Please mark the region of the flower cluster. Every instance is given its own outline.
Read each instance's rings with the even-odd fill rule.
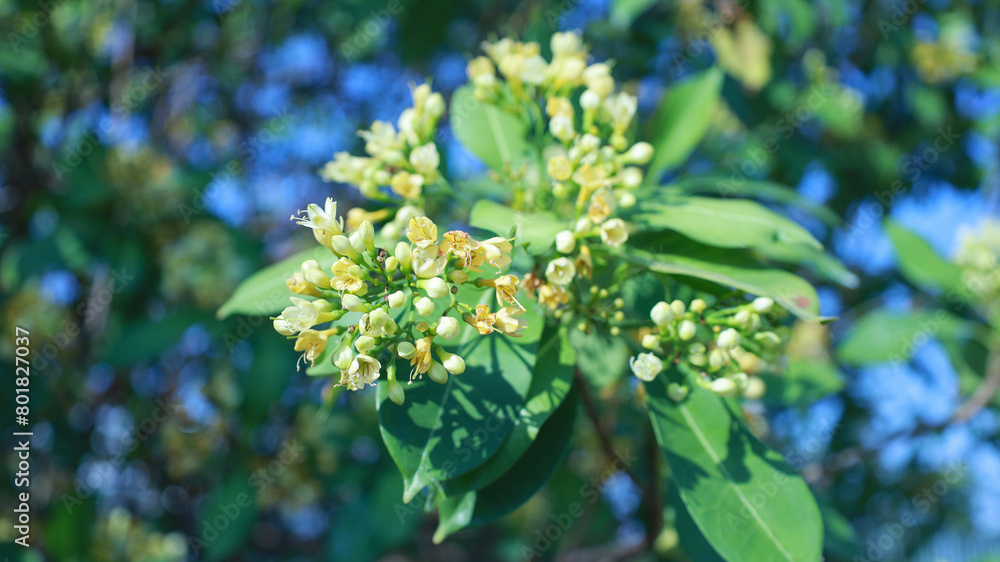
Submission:
[[[295,340],[295,350],[302,353],[302,359],[312,364],[331,347],[330,361],[341,370],[340,384],[353,391],[376,383],[383,367],[380,358],[384,352],[411,361],[411,379],[426,374],[440,384],[466,370],[463,358],[442,348],[439,340],[453,340],[460,334],[462,319],[482,335],[498,332],[516,337],[525,329],[524,309],[515,297],[519,279],[507,273],[491,279],[483,273],[495,267],[498,273],[511,263],[512,242],[500,237],[477,241],[461,230],[450,231],[438,236],[438,226],[424,215],[409,219],[406,235],[408,241],[399,241],[392,250],[376,247],[373,223],[364,219],[353,233],[346,235],[334,201],[328,198],[324,207],[314,204],[301,212],[296,222],[313,230],[315,238],[338,258],[325,270],[317,260],[308,260],[286,281],[290,291],[301,296],[291,298],[292,305],[272,320],[276,331]],[[481,290],[488,288],[496,292],[497,312],[486,305],[471,306],[458,300],[459,285]],[[402,387],[396,380],[396,361],[390,357],[386,369],[391,399],[400,404],[405,396]]]
[[[587,63],[588,52],[577,32],[559,32],[551,38],[552,59],[547,61],[540,55],[540,44],[503,39],[482,45],[486,55],[471,60],[466,69],[477,98],[515,113],[526,114],[543,133],[547,146],[543,153],[545,168],[533,176],[545,177],[525,199],[552,210],[568,227],[556,237],[556,255],[546,263],[539,263],[542,274],[526,279],[529,292],[550,309],[556,310],[570,303],[573,293],[566,288],[576,277],[590,278],[593,268],[590,242],[599,240],[604,247],[617,248],[628,240],[628,226],[621,218],[614,218],[616,209],[632,207],[637,201],[632,191],[644,181],[644,174],[640,166],[650,163],[653,153],[652,146],[644,142],[630,144],[629,135],[637,109],[637,99],[629,93],[618,91],[608,63]]]
[[[413,105],[402,112],[395,127],[390,123],[376,120],[369,130],[358,133],[365,141],[365,150],[369,157],[355,157],[346,152],[336,153],[334,161],[327,163],[322,172],[323,179],[355,185],[364,196],[370,199],[381,200],[386,198],[380,188],[388,186],[393,193],[407,202],[420,202],[424,186],[439,180],[440,157],[433,138],[438,122],[446,108],[441,94],[432,92],[428,84],[411,86]]]
[[[706,313],[707,304],[701,299],[695,299],[688,305],[679,300],[657,303],[649,313],[655,328],[645,330],[641,336],[641,346],[651,351],[634,356],[630,361],[633,373],[642,381],[652,381],[669,365],[673,365],[692,382],[722,396],[731,396],[738,393],[750,399],[760,398],[764,391],[764,383],[755,375],[765,370],[778,370],[783,339],[768,327],[770,320],[778,314],[772,299],[760,296],[751,302]],[[683,383],[672,382],[668,386],[670,396],[676,400],[682,400],[690,389]]]
[[[954,259],[955,263],[962,268],[962,281],[985,306],[990,315],[1000,313],[1000,220],[990,217],[978,230],[966,230],[961,233],[960,245]]]

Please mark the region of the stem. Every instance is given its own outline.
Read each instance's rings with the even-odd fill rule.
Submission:
[[[602,450],[607,458],[612,464],[617,463],[622,466],[624,471],[638,488],[648,497],[651,488],[639,479],[629,466],[616,452],[609,433],[602,424],[592,396],[586,382],[578,368],[574,372],[575,383],[580,392],[586,414],[596,431]]]

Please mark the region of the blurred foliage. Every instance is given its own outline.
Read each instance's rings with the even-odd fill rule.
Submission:
[[[331,559],[520,560],[524,544],[548,558],[620,555],[644,535],[649,509],[627,479],[613,473],[588,425],[579,422],[571,450],[549,485],[513,515],[432,545],[435,522],[417,504],[404,505],[398,473],[379,441],[374,395],[338,396],[294,368],[295,356],[261,317],[214,318],[215,308],[245,275],[311,244],[284,220],[305,201],[356,198],[352,190],[320,183],[316,170],[336,151],[361,147],[353,131],[377,118],[393,119],[408,101],[407,81],[432,77],[435,88],[448,93],[462,81],[466,59],[487,37],[511,35],[544,43],[557,29],[582,29],[597,58],[615,60],[614,76],[638,95],[641,120],[648,122],[667,87],[716,61],[724,69],[723,108],[707,117],[707,137],[686,164],[665,174],[668,184],[693,173],[718,175],[709,192],[725,197],[746,190],[803,223],[861,278],[854,288],[821,287],[822,313],[842,317],[830,326],[803,328],[793,361],[808,366],[773,385],[761,406],[743,411],[750,426],[804,475],[824,510],[827,558],[987,560],[999,532],[995,403],[955,424],[953,411],[980,388],[998,341],[994,284],[955,299],[951,283],[997,270],[980,256],[996,238],[974,243],[956,257],[955,224],[977,225],[983,214],[997,214],[997,140],[1000,135],[1000,8],[988,1],[770,0],[666,3],[637,0],[538,2],[177,0],[173,1],[9,0],[0,4],[0,307],[0,357],[12,366],[15,325],[32,332],[32,551],[11,546],[14,499],[9,477],[0,488],[0,550],[27,560]],[[664,491],[666,525],[647,559],[713,559],[672,490]],[[623,433],[646,422],[623,378],[600,390],[600,409],[613,420],[615,442],[645,437]],[[809,203],[769,199],[766,180],[796,186]],[[455,172],[478,170],[479,163],[455,146],[443,160]],[[847,225],[812,218],[803,205],[823,206]],[[942,266],[928,268],[905,257],[935,255]],[[14,420],[4,416],[5,446],[9,449]],[[2,412],[13,412],[13,393],[4,391]],[[818,263],[799,272],[817,281]],[[5,474],[13,474],[14,458],[5,454]]]

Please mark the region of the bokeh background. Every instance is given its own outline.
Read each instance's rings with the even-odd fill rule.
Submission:
[[[336,151],[361,149],[355,130],[377,119],[392,121],[409,102],[409,82],[429,81],[446,95],[464,81],[465,63],[488,37],[510,35],[545,43],[554,31],[581,29],[596,59],[614,59],[614,72],[648,115],[671,82],[715,63],[727,70],[723,106],[695,157],[664,182],[693,172],[781,182],[845,220],[834,228],[795,207],[785,207],[860,276],[857,288],[820,287],[823,313],[842,317],[814,340],[837,342],[861,313],[875,308],[905,310],[933,299],[904,280],[882,222],[886,216],[926,238],[943,257],[955,254],[960,231],[1000,215],[1000,4],[987,0],[743,0],[380,1],[258,0],[5,0],[0,5],[0,354],[3,360],[4,475],[0,487],[0,543],[13,560],[512,560],[606,467],[587,424],[579,424],[573,450],[550,485],[517,512],[492,525],[464,531],[442,546],[431,544],[435,518],[400,503],[401,479],[381,443],[370,391],[327,402],[323,381],[295,371],[295,352],[260,318],[215,319],[215,311],[244,276],[313,242],[287,219],[306,204],[332,195],[349,208],[357,193],[320,180],[317,171]],[[901,364],[842,365],[828,387],[790,407],[755,407],[750,421],[775,447],[794,454],[829,515],[829,560],[1000,560],[1000,426],[994,408],[985,408],[968,423],[940,427],[961,400],[959,375],[941,344],[930,336]],[[14,548],[12,467],[14,325],[32,327],[33,378],[32,551]],[[639,494],[622,474],[598,481],[599,496],[543,557],[572,556],[585,548],[639,540],[644,533]],[[624,441],[644,422],[623,381],[602,391],[603,409]],[[458,177],[484,168],[444,128],[441,138],[447,169]],[[665,532],[647,559],[684,560],[675,533]],[[244,495],[252,499],[205,543],[207,523]]]

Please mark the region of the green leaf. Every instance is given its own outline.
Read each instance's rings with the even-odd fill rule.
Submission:
[[[845,266],[839,259],[828,253],[808,246],[777,243],[754,246],[754,252],[765,258],[775,261],[805,266],[824,279],[841,285],[848,288],[856,288],[859,283],[858,277]]]
[[[229,477],[217,486],[210,499],[199,512],[198,540],[207,543],[204,551],[196,553],[198,557],[207,560],[219,560],[224,559],[238,552],[247,542],[256,519],[255,505],[256,495],[250,484],[248,473],[238,472]],[[213,521],[224,517],[228,524],[222,526]]]
[[[505,163],[517,167],[533,149],[526,137],[529,125],[524,119],[509,113],[494,105],[476,100],[473,86],[466,85],[456,90],[451,99],[450,112],[450,124],[452,130],[463,145],[491,168],[502,173]]]
[[[947,291],[955,289],[961,286],[961,269],[954,264],[944,259],[922,238],[891,220],[887,219],[885,223],[886,230],[895,247],[899,268],[903,276],[909,281],[918,287],[925,289]]]
[[[852,365],[883,362],[908,362],[913,352],[929,339],[942,338],[968,338],[972,333],[972,327],[964,321],[942,310],[891,311],[877,308],[858,319],[852,329],[837,347],[836,354],[839,361]]]
[[[632,249],[624,256],[631,261],[647,267],[653,271],[667,274],[687,276],[708,280],[718,284],[735,288],[756,295],[769,297],[800,318],[810,321],[823,321],[828,319],[819,316],[818,297],[815,290],[808,282],[793,274],[782,270],[736,266],[720,263],[716,263],[676,254],[655,254],[640,250]]]
[[[702,139],[707,131],[719,100],[724,75],[720,69],[713,67],[674,84],[665,95],[653,117],[648,137],[655,150],[653,159],[650,166],[650,177],[657,178],[665,171],[673,168],[685,161]]]
[[[556,234],[568,228],[567,224],[550,213],[545,212],[541,213],[527,214],[514,211],[508,207],[488,200],[480,200],[474,206],[470,215],[470,226],[486,230],[502,236],[509,236],[513,230],[517,245],[527,245],[527,252],[532,255],[538,255],[547,251],[553,246]]]
[[[816,502],[804,481],[787,466],[779,454],[768,448],[751,435],[719,397],[695,386],[686,401],[674,403],[666,394],[667,379],[662,376],[647,386],[653,428],[686,508],[709,543],[723,558],[732,562],[784,561],[795,562],[820,560],[823,540],[823,525]]]
[[[802,196],[793,189],[777,183],[764,180],[756,180],[735,176],[691,176],[680,180],[667,188],[690,194],[712,194],[726,198],[738,196],[752,198],[763,201],[793,205],[808,211],[829,226],[838,226],[842,222],[839,216],[829,209]]]
[[[562,357],[558,326],[546,326],[538,346],[537,360],[533,370],[531,383],[526,400],[519,413],[510,434],[498,450],[486,463],[463,475],[443,482],[443,489],[450,497],[481,488],[501,477],[519,460],[537,437],[542,426],[563,401],[569,392],[573,382],[574,363]]]
[[[659,229],[665,228],[677,231],[698,242],[714,246],[729,248],[743,248],[780,243],[807,246],[821,251],[822,246],[810,233],[796,223],[775,213],[755,202],[742,199],[722,199],[698,197],[675,197],[665,202],[661,198],[643,200],[629,216],[629,220],[641,226],[647,226]]]
[[[628,363],[631,352],[623,338],[612,336],[606,331],[597,330],[587,333],[574,329],[569,334],[569,340],[572,346],[576,350],[578,358],[577,363],[582,373],[590,384],[599,389],[603,389],[615,381],[620,379],[628,368]]]
[[[521,458],[500,478],[482,489],[457,496],[447,498],[439,505],[440,517],[439,526],[434,535],[434,542],[439,543],[449,535],[467,526],[484,524],[512,512],[531,498],[551,477],[569,446],[572,436],[577,410],[578,394],[572,391],[542,427],[538,436]]]
[[[857,538],[854,529],[848,519],[827,502],[820,500],[819,505],[824,524],[824,550],[836,555],[838,559],[850,559],[858,553]]]
[[[530,386],[542,320],[530,306],[524,317],[534,329],[521,338],[513,338],[497,333],[481,336],[470,326],[464,327],[457,353],[465,359],[466,369],[463,374],[449,377],[445,385],[432,382],[426,376],[405,387],[406,402],[400,406],[389,401],[385,383],[378,386],[378,405],[380,428],[386,446],[404,477],[404,501],[409,502],[423,487],[465,474],[486,462],[501,446],[513,428]],[[493,298],[492,291],[480,291],[484,300]],[[408,367],[401,363],[399,372],[404,373]]]
[[[655,5],[658,0],[615,0],[611,6],[609,18],[612,24],[620,28],[628,28],[634,20]]]
[[[337,258],[331,251],[324,247],[317,245],[311,248],[301,251],[261,270],[241,282],[234,293],[219,309],[216,314],[219,319],[223,319],[233,314],[264,316],[280,313],[284,308],[290,305],[289,297],[293,295],[287,289],[286,281],[290,275],[300,270],[302,262],[312,259],[317,260],[323,269],[328,269]]]
[[[789,359],[788,365],[784,373],[780,375],[765,373],[759,375],[766,384],[765,399],[785,405],[802,405],[810,403],[823,397],[841,391],[844,387],[844,380],[840,371],[830,362],[810,359]]]

